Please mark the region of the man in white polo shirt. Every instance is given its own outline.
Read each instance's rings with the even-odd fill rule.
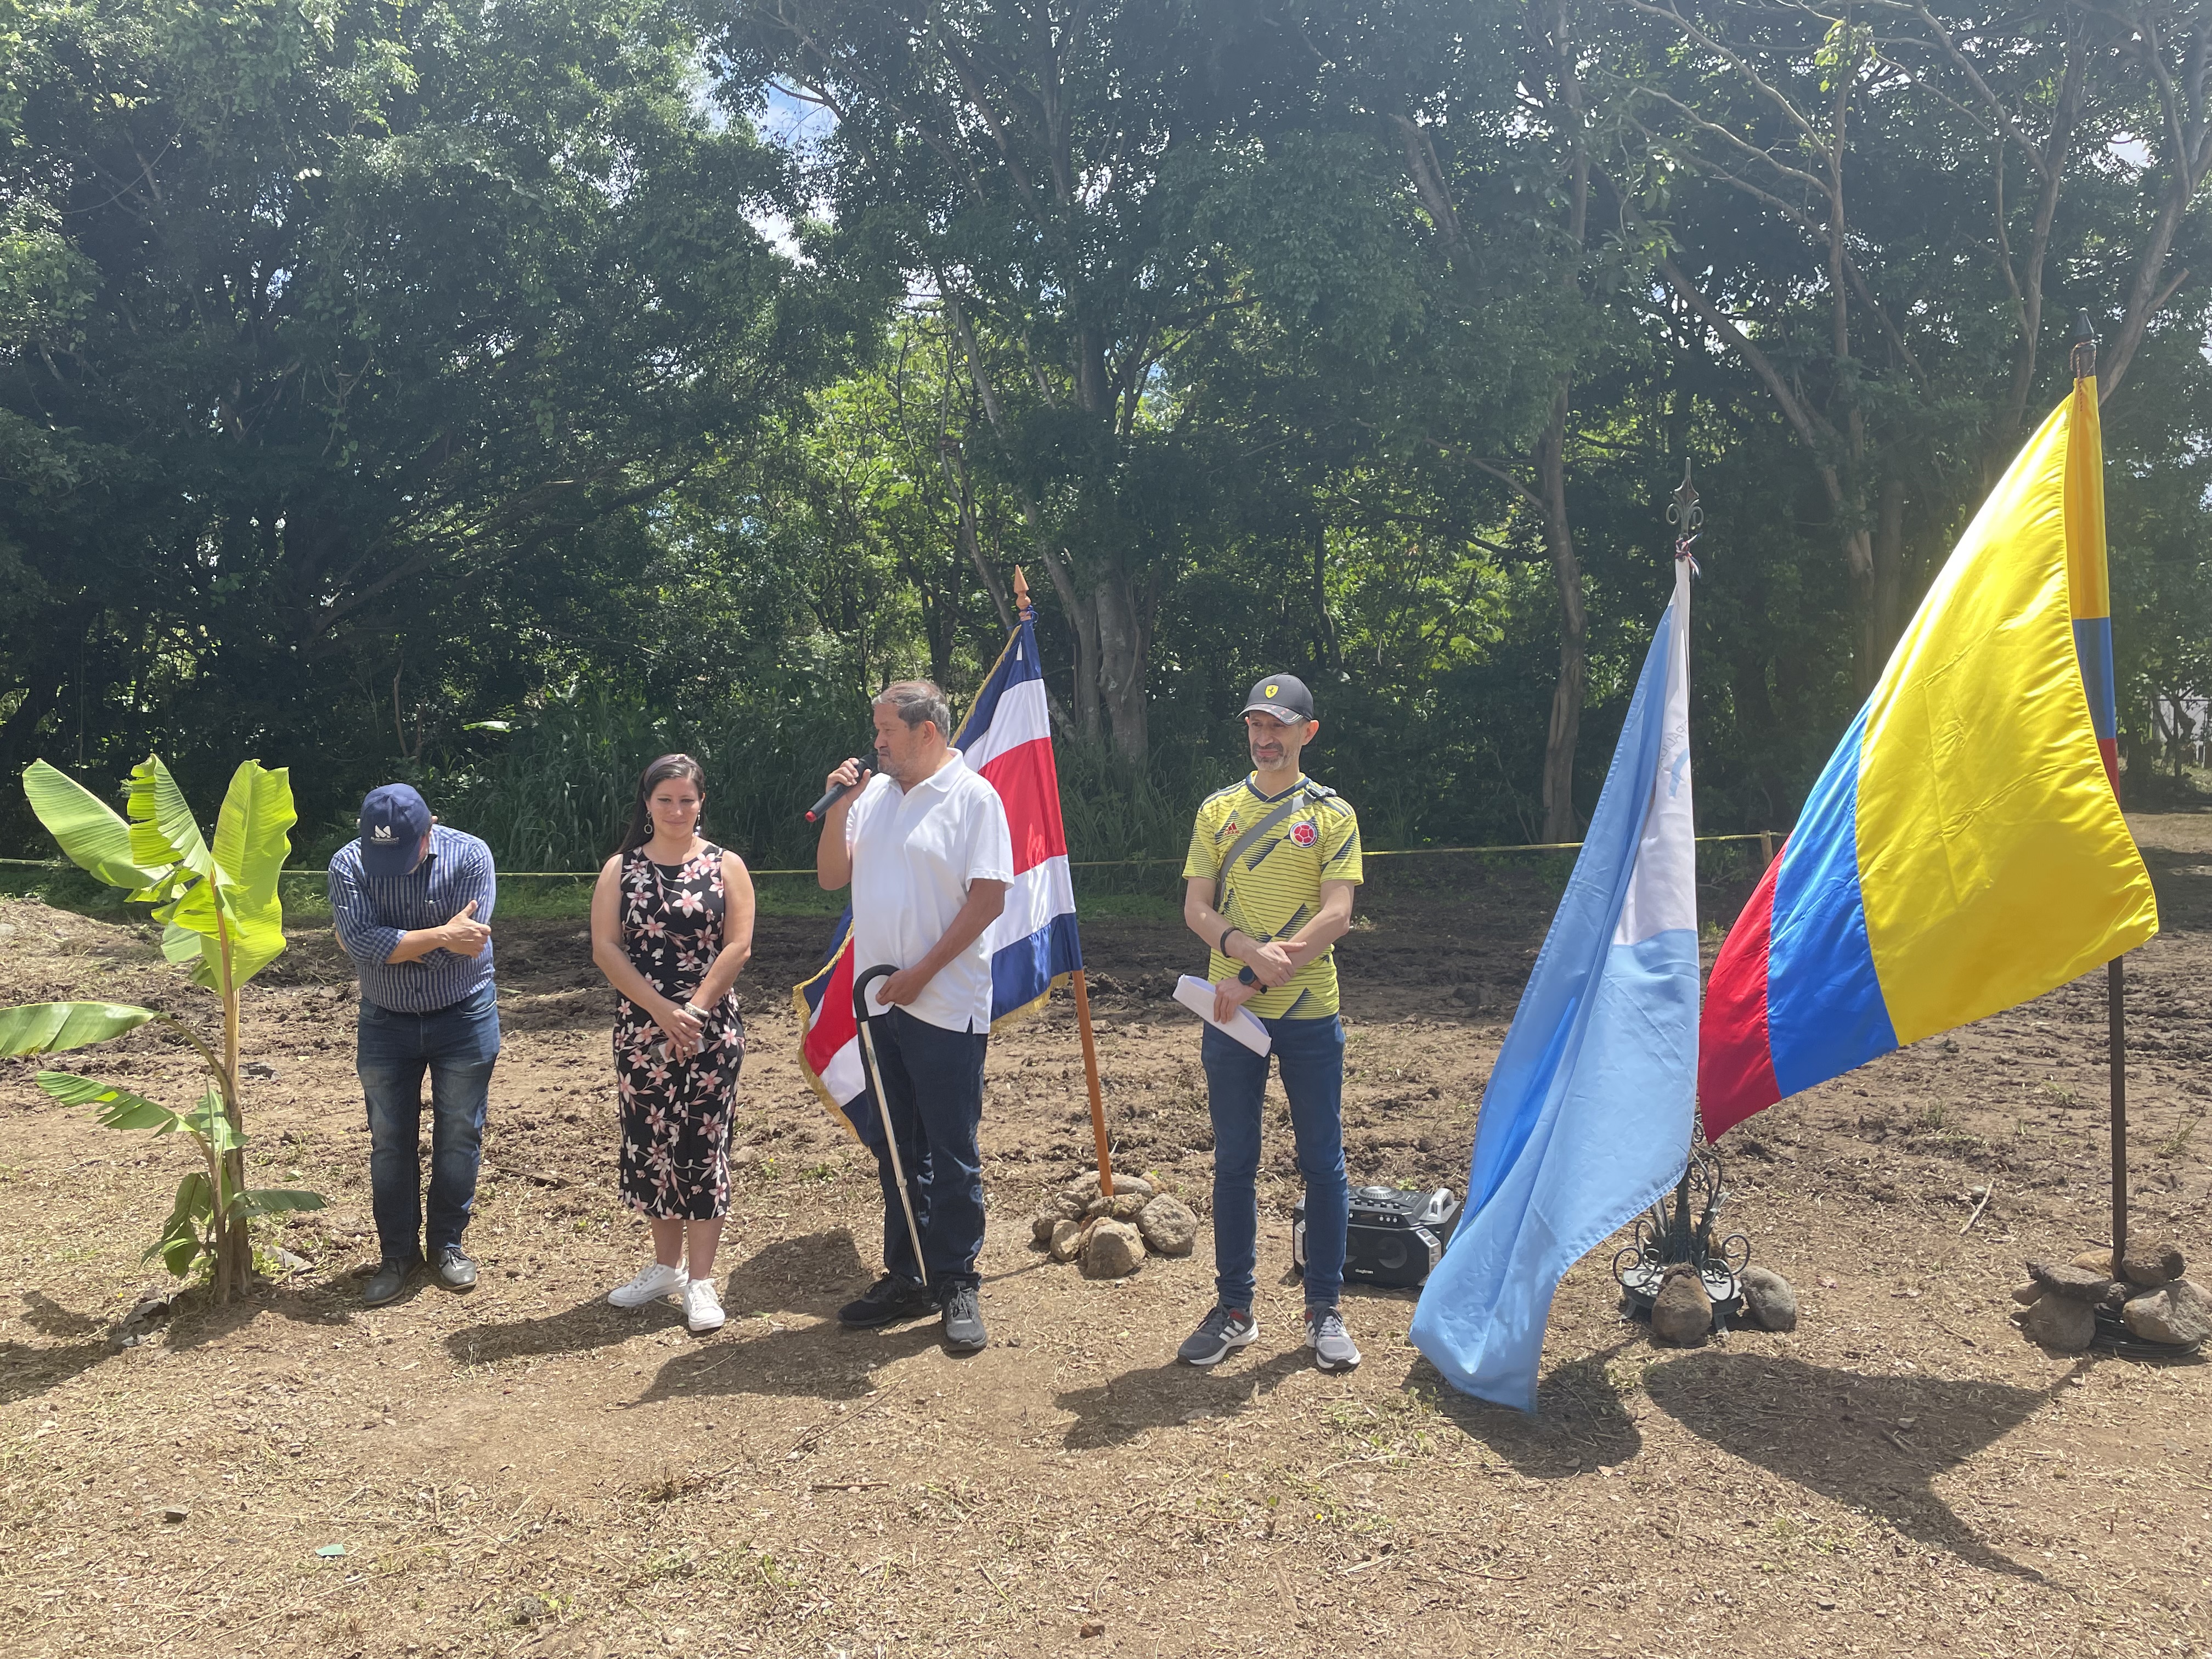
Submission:
[[[924,1262],[916,1263],[890,1160],[878,1154],[885,1208],[884,1277],[838,1315],[845,1325],[870,1328],[941,1310],[945,1344],[955,1352],[973,1352],[986,1346],[976,1267],[985,1224],[978,1138],[993,993],[985,932],[1001,912],[1013,875],[1009,825],[1000,795],[948,745],[951,715],[941,690],[927,680],[895,683],[872,700],[877,770],[872,776],[850,760],[830,775],[827,784],[849,791],[824,816],[817,853],[817,881],[827,890],[851,883],[855,973],[889,964],[899,970],[869,988],[871,1028],[884,1095],[884,1114],[908,1174]]]

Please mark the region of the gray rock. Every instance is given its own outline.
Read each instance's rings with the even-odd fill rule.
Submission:
[[[1670,1346],[1694,1346],[1703,1341],[1712,1328],[1712,1304],[1699,1276],[1686,1265],[1668,1270],[1656,1299],[1650,1319],[1655,1339]]]
[[[2178,1248],[2169,1243],[2161,1245],[2131,1245],[2121,1258],[2119,1276],[2132,1285],[2142,1288],[2155,1288],[2182,1279],[2185,1268],[2183,1255]]]
[[[1197,1218],[1188,1206],[1170,1195],[1162,1194],[1152,1198],[1138,1214],[1137,1224],[1146,1248],[1152,1253],[1169,1256],[1186,1256],[1193,1250],[1198,1225]]]
[[[2048,1292],[2092,1306],[2102,1298],[2111,1281],[2109,1275],[2098,1273],[2093,1270],[2068,1264],[2056,1265],[2031,1261],[2027,1265],[2030,1277]]]
[[[1092,1224],[1080,1257],[1082,1272],[1089,1278],[1115,1279],[1126,1277],[1138,1271],[1146,1253],[1139,1229],[1123,1222],[1103,1218]]]
[[[2014,1300],[2022,1306],[2033,1304],[2043,1293],[2043,1286],[2031,1280],[2028,1284],[2015,1288],[2011,1294]]]
[[[1048,1240],[1048,1247],[1053,1260],[1062,1263],[1074,1260],[1084,1241],[1085,1228],[1079,1221],[1061,1217],[1054,1221]]]
[[[1055,1218],[1080,1219],[1085,1208],[1085,1200],[1080,1195],[1063,1188],[1047,1194],[1040,1205],[1040,1214],[1048,1214]]]
[[[2125,1303],[2122,1315],[2131,1333],[2147,1341],[2182,1346],[2212,1337],[2212,1294],[2189,1279],[2181,1279],[2136,1296]]]
[[[1062,1216],[1054,1209],[1048,1207],[1039,1212],[1033,1218],[1033,1243],[1041,1246],[1049,1246],[1055,1229],[1061,1221],[1068,1218]]]
[[[532,1626],[551,1616],[551,1609],[541,1597],[534,1595],[525,1595],[518,1599],[509,1609],[510,1622],[520,1626]]]
[[[1149,1200],[1149,1195],[1118,1191],[1113,1196],[1097,1195],[1089,1200],[1083,1211],[1084,1218],[1092,1218],[1103,1216],[1116,1220],[1133,1220]]]
[[[2024,1311],[2021,1327],[2030,1340],[2054,1351],[2071,1352],[2087,1349],[2094,1336],[2096,1324],[2094,1310],[2091,1304],[2066,1295],[2045,1295]]]
[[[1794,1331],[1798,1322],[1798,1307],[1793,1287],[1784,1276],[1770,1268],[1751,1265],[1740,1276],[1741,1289],[1748,1311],[1761,1328],[1771,1332]]]

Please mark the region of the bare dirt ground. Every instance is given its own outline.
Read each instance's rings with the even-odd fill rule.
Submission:
[[[2106,1234],[2102,976],[1784,1103],[1729,1139],[1729,1218],[1801,1291],[1802,1327],[1668,1352],[1618,1316],[1602,1250],[1562,1286],[1533,1419],[1453,1395],[1405,1341],[1410,1297],[1352,1291],[1346,1310],[1368,1358],[1352,1376],[1319,1375],[1298,1345],[1286,1216],[1296,1193],[1285,1123],[1264,1179],[1262,1340],[1211,1374],[1175,1368],[1171,1351],[1211,1301],[1210,1243],[1122,1283],[1091,1283],[1030,1249],[1027,1218],[1042,1187],[1080,1170],[1089,1139],[1079,1057],[1066,1008],[994,1043],[987,1113],[988,1351],[956,1361],[924,1327],[848,1334],[830,1316],[876,1268],[879,1220],[872,1173],[802,1084],[787,993],[823,945],[819,922],[766,923],[749,986],[744,1175],[721,1259],[729,1327],[695,1340],[671,1307],[625,1315],[602,1299],[643,1260],[641,1227],[616,1206],[608,1002],[575,923],[511,923],[498,931],[507,1037],[472,1231],[483,1285],[364,1311],[353,1270],[372,1259],[349,975],[328,937],[305,934],[248,994],[252,1158],[273,1183],[315,1188],[333,1206],[271,1237],[313,1264],[227,1310],[186,1304],[143,1346],[113,1347],[109,1328],[161,1274],[138,1263],[189,1156],[184,1146],[105,1131],[33,1089],[31,1063],[0,1062],[0,1173],[9,1291],[0,1302],[0,1650],[10,1654],[574,1655],[1193,1653],[2176,1655],[2208,1644],[2208,1367],[2046,1355],[2008,1321],[2024,1255],[2071,1255]],[[1460,859],[1380,864],[1344,957],[1351,1035],[1346,1132],[1355,1180],[1460,1182],[1480,1087],[1551,907],[1539,879]],[[2212,1103],[2212,816],[2139,819],[2164,905],[2165,933],[2131,960],[2136,1222],[2212,1268],[2203,1115]],[[1169,926],[1088,925],[1117,1157],[1206,1209],[1209,1139],[1193,1025],[1164,994],[1197,951]],[[0,1001],[135,996],[205,1012],[137,930],[11,901],[1,909]],[[72,1063],[157,1097],[190,1097],[178,1053],[144,1033]],[[1743,894],[1709,890],[1707,918],[1724,924]],[[1996,1188],[1971,1231],[1968,1188]]]

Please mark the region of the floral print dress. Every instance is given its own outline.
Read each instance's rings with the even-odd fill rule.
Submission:
[[[672,1058],[665,1035],[648,1013],[625,996],[618,997],[613,1044],[623,1133],[619,1187],[628,1207],[651,1218],[702,1220],[724,1217],[729,1204],[728,1157],[744,1038],[734,989],[710,1010],[701,1047],[689,1060]],[[659,994],[680,1003],[690,998],[723,946],[726,899],[720,848],[708,844],[679,866],[655,865],[641,848],[626,854],[621,873],[623,937],[629,961]]]

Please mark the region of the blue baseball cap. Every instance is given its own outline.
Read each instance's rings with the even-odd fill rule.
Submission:
[[[372,790],[363,800],[359,820],[359,845],[364,872],[370,877],[388,878],[408,874],[416,864],[421,841],[432,827],[432,816],[423,799],[415,788],[406,784],[388,784]]]

